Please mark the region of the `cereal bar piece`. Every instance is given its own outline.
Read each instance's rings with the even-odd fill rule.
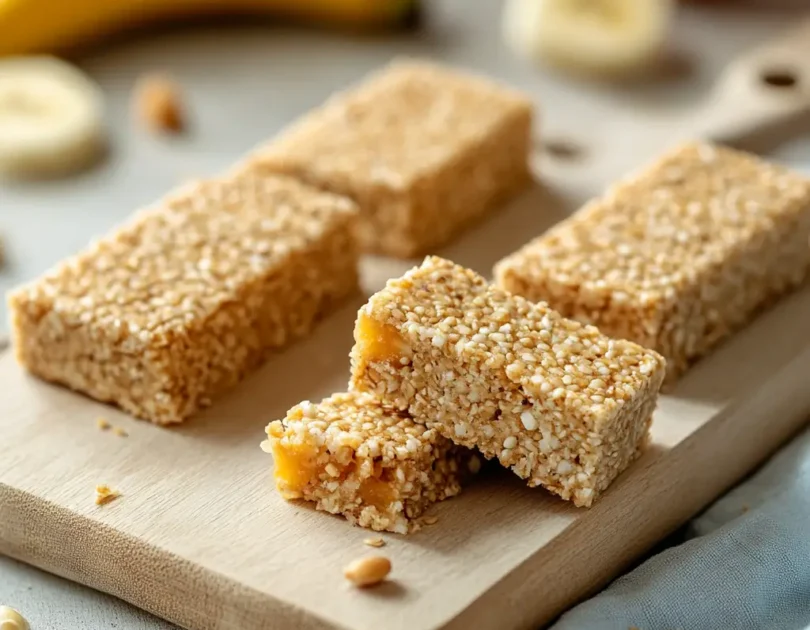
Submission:
[[[17,358],[38,377],[68,386],[99,400],[112,402],[136,416],[162,424],[180,422],[234,384],[262,362],[269,352],[306,333],[345,296],[357,290],[357,248],[354,232],[358,211],[350,200],[312,189],[288,177],[243,174],[236,178],[198,183],[139,213],[127,225],[9,296]]]
[[[533,486],[540,485],[579,506],[588,506],[637,455],[646,440],[666,364],[660,356],[629,341],[610,340],[593,327],[566,319],[542,304],[535,304],[489,285],[479,275],[440,258],[428,258],[421,266],[390,282],[360,310],[355,330],[356,343],[352,351],[352,388],[373,393],[389,408],[404,410],[460,445],[478,448],[486,457],[495,457]]]
[[[429,63],[399,60],[349,93],[337,95],[252,156],[248,164],[294,175],[321,188],[354,198],[362,210],[361,243],[367,250],[403,257],[424,253],[450,240],[469,224],[530,182],[528,159],[531,139],[532,105],[522,94],[489,81]]]
[[[534,301],[543,300],[562,314],[596,326],[610,336],[631,340],[664,354],[668,362],[667,387],[671,386],[690,364],[708,353],[718,342],[746,324],[758,311],[803,282],[810,272],[810,182],[792,172],[737,151],[699,143],[689,143],[680,146],[636,176],[621,183],[496,266],[495,276],[500,287]]]
[[[407,533],[413,529],[417,518],[434,503],[458,494],[463,471],[475,468],[471,452],[454,445],[435,430],[414,422],[406,413],[386,411],[375,397],[361,393],[337,393],[318,404],[304,402],[292,408],[284,419],[271,422],[267,428],[268,441],[261,446],[274,455],[274,472],[278,489],[284,498],[313,501],[320,510],[343,515],[351,522],[374,530]]]

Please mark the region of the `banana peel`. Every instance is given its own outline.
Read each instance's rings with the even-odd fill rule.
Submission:
[[[80,45],[91,44],[120,31],[166,21],[227,15],[240,16],[245,15],[288,19],[325,26],[356,29],[376,29],[406,24],[412,20],[418,9],[418,0],[0,0],[0,56],[39,53],[52,53]]]

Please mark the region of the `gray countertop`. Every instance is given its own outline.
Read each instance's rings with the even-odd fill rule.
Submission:
[[[543,129],[554,129],[560,110],[573,108],[584,117],[604,117],[614,110],[654,111],[663,108],[688,108],[701,100],[727,60],[753,44],[777,33],[795,20],[795,13],[740,9],[685,9],[678,20],[673,47],[677,54],[672,78],[621,87],[585,84],[546,74],[514,58],[501,43],[499,28],[500,3],[480,0],[443,0],[430,3],[428,26],[418,35],[355,38],[303,30],[265,26],[211,26],[163,32],[111,44],[78,60],[105,88],[113,147],[109,159],[95,170],[75,178],[41,184],[0,184],[0,234],[4,240],[7,262],[0,272],[0,292],[36,275],[118,223],[134,209],[151,202],[189,177],[206,176],[229,166],[246,151],[334,91],[398,54],[425,55],[473,68],[502,78],[534,94],[543,107]],[[18,608],[31,620],[34,630],[96,629],[147,630],[172,627],[118,600],[0,557],[0,603]],[[129,101],[132,84],[144,71],[167,70],[184,86],[192,116],[193,131],[185,137],[168,141],[143,134],[131,122]],[[804,137],[780,148],[776,157],[810,167],[810,138]],[[6,313],[0,310],[0,332],[7,326]]]

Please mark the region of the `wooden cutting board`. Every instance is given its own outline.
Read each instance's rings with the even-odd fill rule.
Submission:
[[[507,471],[491,472],[457,498],[437,506],[438,523],[408,537],[386,535],[385,553],[393,560],[392,581],[370,592],[350,589],[341,574],[346,563],[370,551],[361,542],[369,533],[304,505],[284,503],[273,490],[270,457],[259,450],[265,424],[302,398],[315,400],[346,387],[353,320],[365,296],[359,296],[318,328],[314,335],[281,354],[216,405],[179,428],[166,429],[139,422],[114,409],[31,378],[20,370],[7,350],[0,359],[0,552],[114,595],[192,630],[257,630],[265,628],[328,628],[426,630],[437,628],[527,628],[549,620],[626,568],[631,562],[753,468],[802,425],[810,412],[810,326],[810,288],[784,300],[688,373],[674,394],[663,397],[655,417],[652,446],[591,510],[579,510],[539,490],[530,490]],[[573,210],[584,196],[593,194],[627,164],[597,156],[585,167],[538,158],[543,183],[441,254],[488,274],[495,261]],[[789,96],[790,107],[771,109],[765,118],[742,116],[733,136],[794,116],[806,108],[805,100]],[[410,264],[370,258],[364,261],[364,289],[367,295]],[[102,507],[94,505],[94,487],[104,482],[123,493],[119,499]],[[96,428],[100,416],[129,433],[127,438]]]

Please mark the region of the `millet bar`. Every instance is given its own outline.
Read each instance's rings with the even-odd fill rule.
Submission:
[[[494,273],[500,287],[534,301],[544,301],[566,316],[595,325],[607,335],[631,340],[657,351],[668,359],[667,388],[694,362],[707,354],[722,340],[746,324],[759,311],[802,283],[810,271],[810,180],[739,151],[695,142],[681,145],[638,174],[610,189],[606,194],[497,264]]]
[[[645,442],[665,369],[664,360],[656,353],[630,342],[609,339],[594,328],[564,318],[543,304],[534,304],[490,285],[478,274],[433,256],[401,278],[391,281],[360,310],[355,329],[351,384],[355,390],[371,392],[390,408],[404,411],[460,445],[477,448],[487,457],[495,457],[533,486],[540,485],[579,506],[588,506],[637,455]]]
[[[366,393],[337,393],[317,404],[306,401],[292,408],[284,419],[271,422],[266,429],[268,439],[261,447],[274,456],[274,473],[278,490],[285,499],[302,499],[316,503],[317,509],[343,515],[352,523],[375,530],[408,533],[418,527],[418,518],[434,503],[458,494],[464,474],[476,471],[480,463],[471,452],[455,445],[437,432],[411,420],[406,413],[385,410],[376,398]]]
[[[161,424],[180,422],[258,366],[270,351],[304,335],[345,296],[357,290],[356,207],[349,200],[312,189],[291,178],[243,174],[236,178],[194,184],[151,208],[137,213],[129,223],[40,278],[8,295],[17,357],[32,374],[67,386],[99,400],[111,402],[134,415]]]
[[[531,143],[532,105],[524,95],[494,82],[427,62],[397,61],[350,91],[332,97],[327,103],[304,117],[250,157],[246,167],[267,169],[295,176],[320,188],[353,198],[361,209],[360,242],[366,250],[405,258],[426,252],[451,240],[467,226],[530,183],[529,156]]]

